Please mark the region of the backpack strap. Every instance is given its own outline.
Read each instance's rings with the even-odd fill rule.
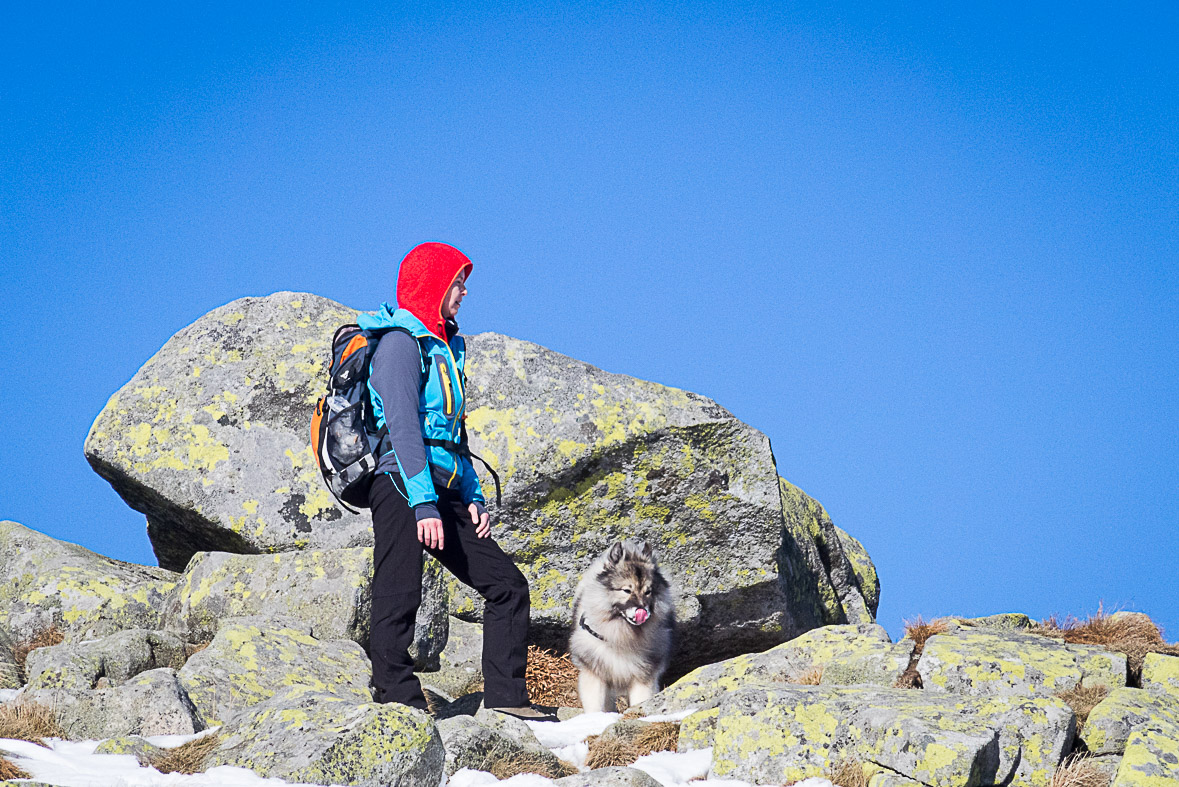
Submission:
[[[458,443],[451,441],[428,438],[423,438],[423,443],[427,446],[443,448],[457,455],[477,460],[483,464],[492,477],[495,485],[497,506],[502,505],[502,498],[501,483],[498,475],[494,469],[489,465],[487,461],[471,452],[467,443],[464,426],[463,441]]]

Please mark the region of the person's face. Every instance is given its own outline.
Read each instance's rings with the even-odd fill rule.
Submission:
[[[467,293],[467,289],[465,286],[465,274],[460,272],[450,287],[445,296],[442,303],[442,316],[446,319],[453,319],[461,306],[462,300]]]

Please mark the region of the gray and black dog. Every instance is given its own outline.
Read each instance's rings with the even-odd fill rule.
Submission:
[[[579,669],[579,695],[585,712],[615,711],[616,698],[626,696],[630,705],[639,704],[659,690],[659,680],[670,660],[675,617],[671,588],[659,568],[650,544],[628,540],[616,543],[595,560],[583,575],[575,592],[569,651],[573,662]]]

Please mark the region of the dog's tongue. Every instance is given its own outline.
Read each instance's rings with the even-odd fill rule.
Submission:
[[[640,607],[635,610],[634,617],[636,623],[641,625],[643,623],[649,618],[649,614],[646,609]]]

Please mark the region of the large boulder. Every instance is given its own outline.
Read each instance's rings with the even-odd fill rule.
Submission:
[[[109,685],[120,684],[141,673],[160,668],[180,669],[185,661],[184,643],[168,632],[134,629],[110,635],[103,638],[40,648],[31,651],[27,656],[26,671],[29,689],[52,688],[94,689],[104,678]]]
[[[167,570],[109,559],[77,545],[57,540],[10,521],[0,522],[0,639],[19,644],[50,628],[57,628],[67,640],[101,637],[125,629],[158,629],[164,598],[174,585],[177,575]]]
[[[1162,787],[1179,784],[1179,725],[1160,719],[1130,733],[1124,753],[1111,787]]]
[[[883,628],[874,624],[862,627],[847,624],[819,628],[761,653],[745,654],[698,668],[664,689],[640,705],[639,710],[648,715],[671,714],[693,709],[698,711],[716,707],[728,692],[747,687],[816,682],[832,685],[866,684],[887,687],[893,686],[908,666],[913,646],[911,641],[892,644]]]
[[[161,668],[144,672],[116,687],[100,689],[50,689],[28,690],[22,693],[20,700],[44,705],[52,709],[58,723],[71,740],[100,739],[125,736],[190,735],[206,728],[205,720],[192,703],[177,677],[176,671],[169,668]]]
[[[1141,689],[1123,687],[1114,690],[1091,710],[1079,736],[1091,754],[1123,754],[1128,739],[1133,731],[1159,724],[1168,724],[1179,728],[1179,699],[1166,694],[1160,695]]]
[[[281,695],[296,698],[303,694],[331,695],[356,704],[370,702],[371,664],[361,647],[351,640],[319,640],[308,633],[308,628],[296,620],[255,618],[236,619],[223,623],[209,646],[193,655],[179,672],[180,679],[193,702],[209,723],[232,723],[259,704]]]
[[[1149,653],[1145,656],[1142,672],[1142,687],[1153,693],[1169,695],[1179,702],[1179,657],[1157,653]]]
[[[952,625],[949,632],[930,637],[926,642],[917,667],[924,687],[929,690],[974,695],[1051,695],[1070,690],[1083,683],[1087,686],[1103,685],[1111,689],[1127,685],[1126,655],[1095,646],[1079,645],[1020,631]]]
[[[426,713],[398,704],[359,703],[333,693],[311,691],[303,694],[281,694],[261,703],[237,720],[210,759],[210,766],[228,765],[247,768],[262,776],[282,779],[288,782],[327,785],[356,785],[360,787],[437,787],[442,781],[445,752],[436,728]]]
[[[494,510],[497,538],[531,581],[533,635],[542,645],[563,645],[575,583],[594,557],[618,538],[637,537],[652,541],[676,589],[681,666],[768,647],[819,625],[870,622],[880,590],[870,560],[857,542],[841,534],[818,503],[777,477],[768,438],[703,396],[600,370],[525,341],[483,333],[468,339],[468,426],[473,450],[496,466],[504,482],[504,506]],[[320,480],[308,444],[309,409],[323,388],[329,339],[335,326],[353,320],[357,312],[311,294],[281,293],[267,297],[242,299],[215,310],[176,334],[110,401],[96,420],[86,443],[87,458],[131,506],[144,513],[160,565],[179,571],[197,551],[256,553],[370,545],[369,518],[339,508]],[[479,622],[483,604],[455,582],[452,613]]]
[[[967,787],[974,785],[1046,786],[1061,758],[1072,744],[1075,720],[1072,711],[1058,698],[969,698],[919,691],[865,687],[784,686],[775,688],[748,688],[727,694],[717,709],[710,777],[739,779],[759,784],[783,784],[825,774],[834,758],[857,759],[930,786]]]

